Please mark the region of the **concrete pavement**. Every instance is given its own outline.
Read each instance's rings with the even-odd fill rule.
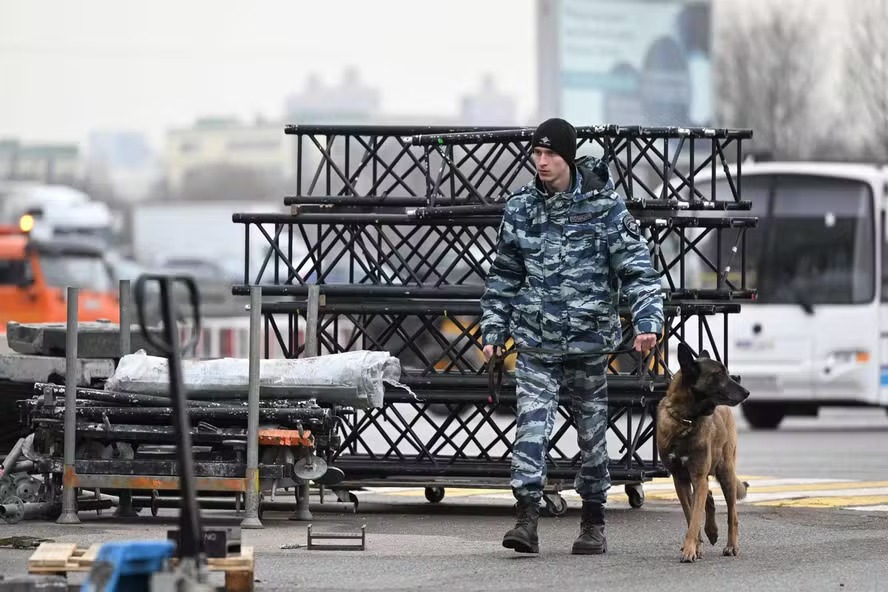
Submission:
[[[439,505],[426,502],[422,488],[358,492],[358,513],[328,497],[324,507],[313,505],[314,530],[358,532],[366,523],[368,548],[364,551],[307,551],[306,523],[289,521],[287,512],[265,512],[263,530],[243,532],[244,544],[256,548],[256,590],[421,590],[474,591],[605,590],[609,592],[730,590],[888,591],[888,461],[888,418],[878,409],[843,414],[837,410],[815,419],[790,418],[780,430],[769,432],[750,431],[740,422],[740,474],[751,482],[750,495],[740,506],[740,556],[721,557],[726,531],[724,503],[715,487],[720,540],[715,546],[705,545],[703,559],[696,564],[681,564],[679,550],[684,532],[684,519],[668,479],[647,484],[645,506],[632,510],[619,485],[612,490],[608,516],[609,553],[604,556],[581,557],[568,554],[578,530],[580,501],[565,491],[569,507],[566,515],[541,520],[541,555],[520,555],[501,547],[500,539],[513,522],[511,497],[505,490],[449,489]],[[142,517],[122,522],[109,514],[81,513],[81,526],[60,526],[42,521],[0,526],[0,536],[29,535],[86,546],[102,541],[162,538],[175,521],[173,510],[154,518],[145,510]],[[29,550],[0,549],[0,575],[26,574]],[[226,511],[204,512],[207,521],[238,525],[241,517]],[[71,582],[82,581],[82,575],[71,575]]]
[[[726,531],[724,508],[719,506],[720,541],[714,546],[706,544],[703,559],[694,564],[681,564],[678,557],[685,523],[678,504],[653,500],[640,509],[612,508],[608,515],[609,553],[604,556],[571,556],[568,549],[578,530],[579,513],[573,503],[565,516],[541,520],[541,553],[535,556],[521,555],[500,547],[501,535],[512,524],[511,504],[469,496],[434,505],[405,498],[396,502],[376,494],[365,494],[358,514],[342,512],[338,503],[328,511],[314,509],[314,530],[358,532],[362,523],[367,525],[366,551],[307,551],[306,524],[288,521],[285,513],[265,513],[263,530],[243,531],[244,543],[256,549],[256,590],[396,590],[502,591],[554,589],[565,592],[596,589],[612,591],[667,590],[851,590],[888,590],[888,514],[875,512],[743,506],[740,516],[740,556],[721,556]],[[163,537],[166,528],[174,523],[172,516],[146,517],[127,523],[85,515],[81,526],[66,527],[43,523],[25,523],[1,530],[86,546],[97,541]],[[1,550],[0,571],[7,576],[25,572],[30,551]],[[206,512],[207,521],[237,523],[230,512]],[[82,576],[71,576],[71,581],[81,581]]]

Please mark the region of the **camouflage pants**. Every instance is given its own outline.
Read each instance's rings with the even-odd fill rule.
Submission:
[[[570,399],[582,462],[581,468],[575,478],[574,488],[584,501],[606,502],[607,492],[611,484],[608,468],[609,457],[606,449],[607,413],[606,356],[567,359],[563,361],[547,360],[520,353],[516,363],[517,401],[517,428],[512,450],[511,473],[511,487],[516,498],[527,496],[539,500],[546,480],[546,459],[550,436],[556,419],[559,400],[567,395]]]

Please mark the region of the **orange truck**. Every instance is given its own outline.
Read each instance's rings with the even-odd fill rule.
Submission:
[[[40,240],[29,235],[31,221],[25,215],[18,226],[0,226],[0,352],[10,352],[6,340],[7,323],[12,320],[21,323],[65,323],[67,314],[67,287],[79,287],[78,320],[82,322],[96,321],[104,319],[114,323],[119,323],[119,310],[117,286],[99,248],[76,241],[56,239]]]

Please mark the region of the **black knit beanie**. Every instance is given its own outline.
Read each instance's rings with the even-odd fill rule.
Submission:
[[[538,146],[549,149],[560,155],[569,165],[573,165],[576,157],[576,131],[570,123],[560,118],[551,118],[540,124],[536,129],[532,139],[531,149]]]

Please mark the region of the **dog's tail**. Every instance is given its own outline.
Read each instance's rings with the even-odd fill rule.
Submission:
[[[748,482],[744,481],[740,481],[736,481],[737,487],[736,496],[737,500],[742,500],[746,498],[747,493],[749,486]]]

